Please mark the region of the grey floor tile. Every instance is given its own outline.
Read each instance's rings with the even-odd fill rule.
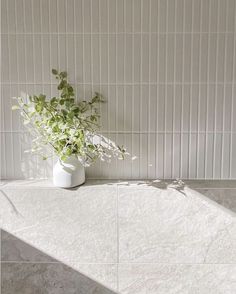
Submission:
[[[1,245],[1,261],[22,262],[56,262],[56,260],[49,256],[45,254],[41,251],[33,247],[5,231],[3,229],[1,234],[2,238]]]
[[[169,264],[123,264],[119,266],[119,289],[121,293],[126,294],[231,294],[236,293],[236,265],[210,264],[193,265]]]
[[[0,215],[0,225],[8,232],[46,254],[63,262],[69,260],[85,263],[111,263],[117,261],[117,208],[116,210],[117,188],[114,186],[90,186],[86,185],[74,190],[40,188],[42,189],[28,188],[19,188],[21,189],[8,188],[4,189],[5,196],[1,198]]]
[[[149,190],[135,189],[127,187],[119,189],[118,207],[119,211],[119,254],[120,262],[127,262],[188,263],[236,263],[236,225],[235,218],[224,210],[203,199],[199,193],[188,188],[183,191],[177,191],[173,189],[164,190],[160,189]]]
[[[2,273],[1,277],[2,287],[2,294],[66,294],[115,294],[116,292],[104,286],[98,282],[65,265],[53,263],[39,263],[41,264],[33,263],[2,263]]]
[[[196,189],[197,191],[205,196],[221,205],[235,213],[236,213],[236,189],[212,189],[208,188],[210,189]]]

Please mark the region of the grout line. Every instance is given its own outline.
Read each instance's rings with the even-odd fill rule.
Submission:
[[[226,100],[225,101],[226,91],[226,87],[224,83],[223,86],[223,107],[222,111],[223,115],[222,120],[222,134],[221,153],[221,163],[220,174],[222,178],[223,176],[223,169],[224,165],[223,161],[224,157],[224,142],[225,138],[224,134],[225,126],[225,108],[226,108],[225,104]],[[224,56],[223,75],[223,82],[225,81],[226,77],[226,71],[227,67],[226,60],[227,47],[227,43],[228,39],[226,34],[224,37],[224,45],[225,43],[224,50]],[[228,1],[226,1],[226,14],[225,25],[227,26],[228,5]]]
[[[119,188],[120,187],[116,186],[116,207],[117,209],[116,214],[117,212],[116,216],[117,230],[117,290],[119,290],[119,271],[118,266],[120,259],[120,249],[119,244],[120,240],[119,233]]]
[[[160,83],[150,82],[143,82],[125,83],[115,82],[111,83],[107,82],[108,83],[93,83],[93,85],[118,85],[122,86],[143,85],[157,85],[155,86],[162,85],[170,85],[174,86],[174,84],[173,82],[169,82],[165,83],[165,82]],[[195,85],[227,85],[231,86],[232,85],[236,85],[236,82],[212,82],[206,83],[208,82],[191,82],[193,83],[185,82],[176,82],[175,85],[190,85],[188,86]],[[49,83],[51,82],[38,82],[32,83],[34,82],[3,82],[0,84],[4,86],[15,85],[57,85],[57,83],[55,82]],[[83,83],[84,82],[78,83],[80,82],[73,84],[76,86],[87,85],[91,85],[91,82],[87,82]]]
[[[193,73],[192,74],[193,68],[193,33],[192,35],[193,29],[193,19],[194,5],[192,1],[191,3],[191,33],[190,52],[190,82],[191,80],[190,84],[191,84],[188,90],[189,90],[190,95],[189,100],[189,129],[191,132],[192,128],[192,103],[193,89],[192,85]],[[191,158],[191,153],[192,139],[190,135],[188,142],[188,177],[190,177]]]
[[[201,93],[200,84],[199,84],[198,88],[197,107],[197,128],[196,147],[196,172],[195,170],[196,177],[198,177],[199,157],[199,140],[200,130],[199,132],[200,126],[199,128],[200,120],[200,99]],[[199,41],[199,57],[198,55],[199,67],[198,75],[199,83],[200,83],[201,77],[201,61],[202,51],[201,53],[202,47],[202,34],[200,34]],[[200,31],[202,31],[202,19],[203,5],[202,1],[204,1],[205,0],[200,0],[200,16],[201,14],[200,21]]]
[[[158,176],[158,172],[160,172],[156,170],[158,170],[159,160],[158,156],[157,156],[159,149],[158,142],[159,144],[159,139],[158,135],[156,135],[155,146],[155,174],[157,178]],[[159,107],[159,93],[160,87],[158,86],[156,87],[157,91],[156,110],[156,121],[155,128],[156,132],[157,132],[159,125],[158,117]],[[158,68],[159,64],[159,57],[160,53],[159,46],[159,35],[157,35],[157,41],[156,39],[157,45],[157,60],[156,65],[157,77],[157,81],[160,81],[160,76]],[[159,8],[160,4],[159,0],[157,0],[157,29],[159,30],[160,23],[159,20]]]
[[[135,34],[139,35],[143,34],[170,35],[174,35],[172,34],[181,35],[185,35],[189,34],[190,36],[191,32],[170,31],[171,32],[148,32],[144,31],[136,32],[83,32],[67,32],[67,33],[57,31],[59,32],[47,32],[49,33],[43,32],[2,32],[1,35],[27,35],[67,35],[65,34],[72,35],[84,35],[82,34],[89,35],[114,35],[118,34],[120,35],[124,34],[128,35]],[[234,35],[234,31],[228,31],[222,32],[224,31],[216,32],[209,32],[203,31],[205,32],[198,31],[200,32],[192,32],[192,34],[196,35],[199,34],[223,34],[221,35],[230,34]]]
[[[176,37],[176,33],[174,36],[174,47],[173,66],[173,73],[174,71],[173,80],[173,101],[172,119],[172,140],[171,144],[172,144],[171,148],[172,152],[171,164],[171,176],[172,178],[174,174],[175,164],[175,147],[174,143],[175,139],[174,135],[175,125],[175,112],[176,94],[176,62],[177,58],[176,49],[176,44],[177,40]],[[175,10],[174,15],[175,33],[176,32],[177,22],[177,5],[175,1],[174,12]]]
[[[166,160],[167,162],[166,154],[167,156],[166,148],[167,144],[166,143],[167,137],[166,139],[167,131],[167,121],[166,123],[167,114],[166,116],[167,110],[167,82],[168,78],[167,74],[168,56],[168,40],[167,36],[169,35],[165,35],[165,84],[164,103],[164,110],[163,108],[164,116],[164,128],[163,147],[163,177],[165,180],[166,166]],[[165,21],[166,27],[167,32],[168,30],[168,1],[170,0],[166,0],[166,23]]]
[[[207,44],[207,74],[206,97],[206,101],[205,120],[205,134],[204,159],[204,178],[206,178],[207,170],[207,166],[206,162],[208,157],[207,155],[208,153],[208,148],[207,150],[208,144],[207,145],[208,139],[207,133],[208,127],[208,112],[209,94],[209,84],[208,86],[210,71],[210,36],[208,33]],[[210,32],[210,26],[211,12],[210,5],[211,1],[209,1],[208,20],[208,29]]]
[[[132,34],[132,98],[131,115],[131,152],[131,157],[134,156],[133,144],[134,136],[134,127],[135,123],[134,118],[134,34]],[[136,0],[132,0],[132,32],[134,32],[134,1]],[[134,162],[132,159],[131,164],[131,177],[133,177]]]
[[[234,87],[232,84],[231,90],[231,94],[232,98],[231,99],[231,112],[230,131],[230,143],[229,162],[229,176],[231,179],[232,175],[232,163],[233,157],[232,159],[233,149],[233,118],[234,110],[233,112],[234,106]],[[235,66],[234,66],[236,58],[235,57],[235,53],[236,49],[235,44],[235,36],[234,34],[233,43],[233,51],[232,70],[232,81],[236,80],[235,79]],[[236,5],[235,3],[234,12],[235,10],[234,17],[234,22],[235,32],[236,30]]]
[[[11,72],[12,72],[11,68],[10,57],[10,39],[8,34],[7,37],[7,42],[8,60],[7,60],[9,71],[9,79],[11,76]],[[13,155],[13,136],[11,133],[11,142],[12,140],[11,149],[11,158],[12,162],[11,165],[13,165],[14,160]],[[10,129],[13,130],[13,115],[11,110],[10,115]],[[5,174],[7,177],[7,164],[6,153],[5,156]],[[9,15],[7,12],[7,27],[9,31]],[[11,98],[12,89],[12,86],[10,82],[9,93]],[[9,2],[7,2],[7,11],[9,11]],[[6,146],[6,138],[4,138],[4,146]],[[12,171],[13,169],[14,171],[14,166],[12,166]],[[14,173],[15,175],[15,170]]]
[[[142,101],[143,103],[142,95],[143,89],[141,85],[142,81],[143,81],[142,77],[143,61],[143,37],[141,33],[140,39],[140,82],[139,91],[140,97],[139,106],[140,104],[139,113],[139,130],[141,133],[142,125]],[[142,136],[140,136],[139,141],[139,179],[140,177],[141,164],[142,156]],[[142,33],[143,30],[143,1],[145,0],[141,0],[140,3],[141,7],[140,12],[140,27]]]
[[[216,132],[217,110],[217,104],[218,92],[217,83],[215,86],[215,93],[214,98],[215,96],[214,114],[214,125],[213,142],[213,178],[215,177],[215,164],[216,146]],[[219,37],[217,33],[216,38],[216,65],[215,78],[216,82],[218,78],[218,67],[219,49]],[[217,1],[217,29],[219,25],[219,1]]]
[[[147,132],[149,131],[143,131],[141,132],[137,131],[131,132],[133,131],[122,131],[110,130],[112,131],[106,130],[101,130],[101,133],[109,133],[109,132],[113,134],[147,134],[163,134],[166,132],[162,131],[156,131],[158,132],[153,131]],[[182,131],[177,131],[173,132],[171,131],[167,131],[166,134],[184,134],[188,135],[193,134],[205,134],[207,133],[204,131],[198,131],[200,132],[194,131],[190,132],[186,131],[180,132]],[[0,131],[0,134],[9,133],[29,133],[29,132],[19,129],[20,130],[8,131]],[[210,131],[206,134],[223,134],[223,131],[219,131],[213,132],[215,131]],[[224,134],[231,134],[231,131],[225,131]],[[236,134],[236,131],[233,131],[233,134]]]
[[[71,266],[66,263],[70,262],[75,263],[79,265],[127,265],[177,265],[175,266],[182,265],[193,265],[191,266],[206,265],[236,265],[236,263],[208,263],[195,263],[183,263],[179,262],[174,263],[168,262],[138,262],[134,261],[130,262],[122,262],[118,263],[114,262],[94,262],[88,263],[90,262],[84,263],[86,262],[80,262],[76,260],[68,260],[70,261],[64,260],[66,261],[58,261],[54,262],[50,261],[41,262],[37,261],[27,261],[29,262],[23,261],[1,261],[2,264],[12,264],[16,263],[21,264],[66,264],[67,266]]]
[[[151,154],[150,145],[150,128],[151,124],[150,117],[150,110],[151,101],[150,103],[151,93],[150,95],[151,87],[150,83],[151,75],[151,34],[149,34],[148,37],[148,77],[148,109],[147,122],[148,133],[147,138],[147,177],[149,177],[150,171],[150,152]],[[152,4],[151,0],[149,2],[149,31],[151,31],[151,20],[152,22],[151,15],[152,15],[151,12],[152,7],[151,2]]]
[[[181,178],[183,173],[182,168],[182,162],[183,158],[182,154],[183,140],[183,106],[184,88],[184,83],[183,85],[184,79],[184,67],[185,45],[185,35],[183,35],[183,39],[182,44],[183,44],[182,53],[183,58],[182,59],[182,79],[181,96],[181,114],[180,118],[181,122],[180,142],[180,176]],[[185,10],[185,0],[183,0],[183,29],[184,31],[185,23],[185,15],[186,11]]]

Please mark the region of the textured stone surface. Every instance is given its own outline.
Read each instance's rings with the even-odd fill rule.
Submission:
[[[46,294],[44,293],[52,294],[113,294],[115,292],[103,286],[99,283],[78,272],[71,268],[61,264],[55,263],[40,263],[36,264],[32,263],[2,263],[2,294]]]
[[[188,188],[181,192],[172,189],[166,190],[156,189],[150,190],[127,188],[120,188],[119,197],[119,234],[120,262],[127,262],[188,263],[236,263],[236,233],[235,218],[220,208],[209,203],[197,192]]]
[[[83,186],[76,190],[68,190],[48,188],[9,188],[4,189],[5,196],[1,198],[0,215],[0,225],[9,232],[52,257],[62,261],[71,260],[81,262],[117,262],[117,240],[116,207],[116,188],[112,186]]]
[[[78,189],[65,190],[52,187],[49,182],[26,182],[5,182],[0,188],[0,225],[3,229],[1,254],[2,266],[2,294],[33,294],[112,293],[110,288],[119,293],[136,294],[166,294],[179,293],[184,294],[225,293],[236,293],[236,219],[234,209],[234,197],[236,188],[231,181],[231,189],[218,189],[224,183],[217,182],[215,189],[213,182],[187,183],[164,181],[147,182],[135,181],[122,182],[104,181],[89,181]]]
[[[10,234],[3,230],[2,229],[1,236],[1,261],[20,262],[55,262],[56,260],[45,254],[41,251],[33,247]]]
[[[212,189],[208,188],[210,189],[197,189],[197,191],[205,196],[221,205],[235,213],[235,217],[236,215],[236,189],[229,189],[231,188],[225,189],[218,189],[214,188]]]
[[[127,265],[119,265],[119,289],[121,293],[128,294],[197,294],[231,294],[236,293],[236,265],[225,265],[221,264],[217,265],[212,264],[184,265],[179,264],[174,265],[168,264],[131,264]]]

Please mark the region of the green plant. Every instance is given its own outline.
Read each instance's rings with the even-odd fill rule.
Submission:
[[[99,158],[102,160],[108,160],[113,156],[123,159],[126,152],[124,148],[117,145],[113,142],[97,132],[99,128],[98,120],[99,122],[98,104],[104,102],[103,96],[97,92],[90,101],[81,101],[78,103],[75,102],[75,93],[73,87],[68,82],[66,72],[59,72],[53,68],[52,72],[58,81],[59,96],[48,99],[43,94],[16,98],[18,103],[11,108],[14,110],[19,109],[24,122],[30,132],[34,137],[31,151],[40,153],[45,160],[49,156],[45,156],[43,147],[47,145],[51,147],[61,160],[65,161],[69,156],[73,155],[77,156],[81,163],[85,166],[89,165]]]

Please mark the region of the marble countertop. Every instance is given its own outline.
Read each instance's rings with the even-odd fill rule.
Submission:
[[[32,287],[37,294],[45,293],[34,277],[43,274],[43,279],[38,281],[50,288],[49,294],[72,293],[128,293],[132,294],[151,293],[236,293],[236,181],[187,181],[183,182],[161,181],[87,181],[85,185],[69,190],[53,187],[50,181],[2,181],[0,185],[0,204],[1,248],[2,286],[3,294],[18,293],[25,287]]]

